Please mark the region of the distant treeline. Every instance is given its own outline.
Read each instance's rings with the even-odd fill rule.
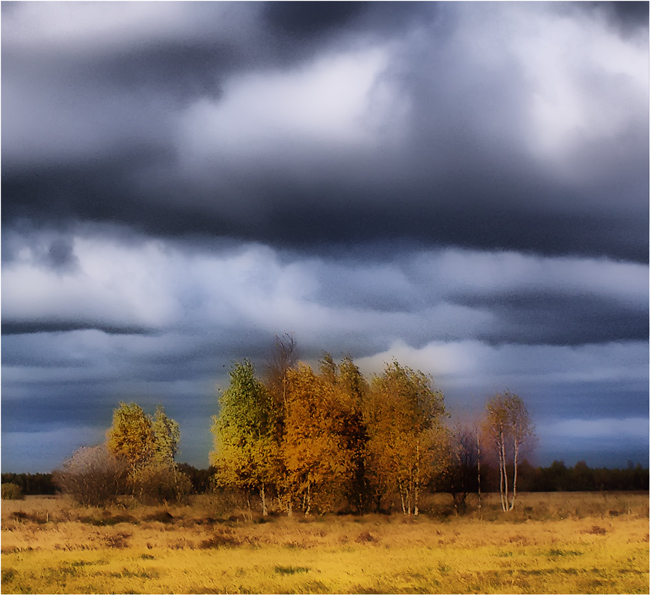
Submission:
[[[57,490],[56,486],[53,481],[53,473],[38,473],[34,474],[26,473],[2,473],[1,478],[2,484],[9,483],[18,485],[23,495],[52,495],[56,494]]]
[[[583,461],[578,462],[574,467],[568,467],[561,461],[555,461],[548,467],[541,467],[535,468],[527,463],[520,466],[519,471],[522,491],[540,492],[559,491],[612,491],[649,490],[649,470],[638,463],[635,468],[631,463],[624,469],[591,468]]]
[[[629,465],[624,469],[591,468],[583,461],[579,462],[573,467],[567,467],[563,461],[554,461],[549,467],[535,467],[525,461],[519,466],[520,482],[520,491],[525,492],[589,491],[647,491],[649,487],[649,470],[639,463],[635,466]],[[2,473],[1,482],[17,484],[25,495],[54,495],[57,491],[51,473],[22,474],[10,473]],[[211,491],[211,478],[215,472],[214,468],[203,469],[197,468],[187,463],[181,463],[178,468],[188,476],[192,484],[192,492],[200,495]],[[498,492],[498,470],[488,465],[482,465],[481,472],[482,487],[483,492]],[[466,471],[469,493],[477,491],[477,474],[475,468]],[[442,485],[440,491],[450,491],[448,486]]]

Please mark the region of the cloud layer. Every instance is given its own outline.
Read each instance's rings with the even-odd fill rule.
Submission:
[[[3,462],[10,466],[53,467],[66,454],[63,427],[79,427],[100,439],[118,399],[138,398],[152,405],[161,400],[186,429],[185,456],[196,464],[207,465],[209,417],[216,412],[215,382],[223,383],[231,360],[249,356],[261,363],[276,333],[295,331],[305,358],[315,360],[322,350],[350,352],[372,373],[393,356],[435,375],[454,410],[506,387],[527,397],[550,441],[557,431],[573,437],[567,419],[582,419],[596,436],[595,420],[647,418],[648,302],[648,15],[645,3],[476,4],[450,3],[4,3],[2,25],[3,80],[2,197]],[[614,441],[606,454],[610,463],[648,447],[637,431],[632,446]],[[41,447],[38,464],[19,454],[27,431]],[[541,440],[540,458],[552,456]]]

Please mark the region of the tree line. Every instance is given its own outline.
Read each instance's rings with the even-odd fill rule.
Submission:
[[[519,476],[520,492],[595,491],[648,491],[650,475],[648,468],[644,468],[640,462],[635,465],[630,462],[626,468],[591,467],[583,460],[569,467],[562,461],[554,461],[548,466],[534,466],[524,459],[520,465]],[[1,473],[1,481],[3,485],[14,485],[18,488],[17,497],[28,495],[54,495],[60,492],[60,488],[55,484],[53,473]],[[213,477],[216,471],[214,467],[201,468],[182,462],[176,466],[190,480],[190,494],[207,494],[212,491],[214,483]],[[481,466],[481,483],[484,493],[498,491],[498,469],[487,462]],[[477,467],[475,463],[464,471],[462,467],[451,465],[447,478],[465,474],[467,478],[467,493],[477,493]],[[449,481],[443,481],[438,488],[440,492],[451,493],[453,488],[449,486]]]
[[[423,491],[450,492],[457,512],[465,511],[467,494],[477,493],[480,507],[482,492],[498,491],[503,512],[514,509],[518,489],[541,491],[581,489],[647,489],[648,471],[641,468],[622,470],[591,470],[582,462],[571,469],[556,461],[548,468],[533,468],[523,457],[534,443],[534,426],[522,398],[507,391],[488,398],[482,418],[474,422],[449,424],[442,393],[436,389],[430,376],[394,361],[386,365],[381,373],[366,378],[349,355],[337,362],[325,352],[315,369],[299,361],[294,335],[278,336],[260,375],[250,360],[232,363],[228,387],[219,394],[219,413],[212,419],[213,448],[209,455],[211,468],[202,470],[175,461],[180,437],[179,425],[159,406],[152,417],[135,403],[119,403],[103,444],[79,449],[52,474],[3,474],[2,483],[16,485],[2,494],[51,493],[55,487],[85,504],[100,505],[125,495],[141,501],[182,501],[191,493],[228,490],[242,493],[250,510],[257,501],[264,516],[271,507],[289,514],[347,510],[360,513],[382,510],[382,503],[397,497],[404,515],[418,515]]]

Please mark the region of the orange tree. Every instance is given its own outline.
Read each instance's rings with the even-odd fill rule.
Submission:
[[[294,504],[299,504],[306,515],[313,509],[323,511],[330,510],[345,491],[346,485],[350,482],[355,465],[355,443],[350,434],[350,428],[354,418],[355,404],[352,398],[337,381],[336,367],[326,355],[320,376],[307,365],[302,363],[287,373],[287,397],[281,453],[284,471],[280,487],[283,492],[289,514]]]

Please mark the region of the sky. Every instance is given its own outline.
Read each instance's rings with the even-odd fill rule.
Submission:
[[[522,396],[536,425],[535,465],[584,460],[591,466],[625,467],[629,461],[648,465],[648,162],[648,3],[508,3],[2,2],[2,469],[6,472],[50,472],[79,447],[101,442],[119,401],[137,402],[151,414],[159,402],[182,429],[180,460],[205,469],[211,447],[210,426],[232,362],[250,357],[260,371],[277,335],[294,332],[303,361],[314,364],[325,350],[338,359],[348,353],[369,377],[393,360],[431,374],[453,420],[479,414],[489,396],[506,389]]]

